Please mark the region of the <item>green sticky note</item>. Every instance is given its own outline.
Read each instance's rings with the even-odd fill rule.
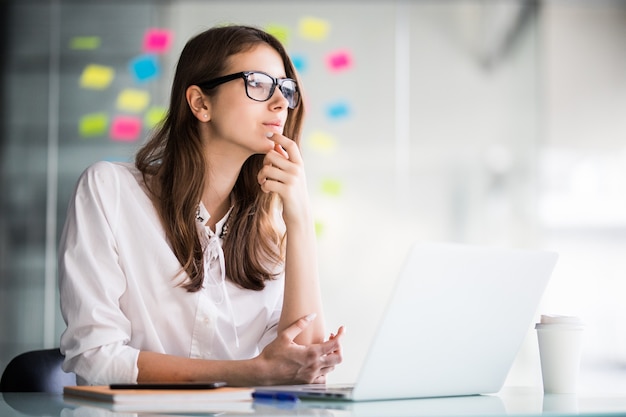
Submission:
[[[323,234],[324,229],[324,225],[322,221],[316,220],[314,224],[315,232],[316,236],[319,237]]]
[[[79,123],[79,135],[84,138],[98,136],[105,134],[107,130],[108,122],[108,117],[106,113],[94,113],[83,116],[80,120]]]
[[[164,120],[167,114],[167,109],[163,107],[153,106],[147,111],[144,117],[144,123],[147,128],[152,129]]]
[[[340,195],[342,190],[342,185],[340,181],[336,179],[326,178],[321,181],[320,188],[322,193],[331,196],[335,197]]]
[[[287,45],[289,40],[290,32],[288,27],[282,25],[276,24],[270,24],[265,27],[265,31],[277,38],[283,45]]]
[[[101,44],[101,38],[96,36],[77,36],[70,39],[69,46],[70,49],[79,50],[91,50],[98,49]]]

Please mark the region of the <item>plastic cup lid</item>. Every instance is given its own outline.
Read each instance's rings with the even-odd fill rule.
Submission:
[[[568,324],[579,325],[583,324],[581,319],[575,316],[555,315],[542,315],[540,322],[542,324]]]
[[[555,315],[542,315],[540,322],[535,325],[536,329],[546,328],[547,327],[552,328],[575,329],[584,329],[584,324],[580,318],[575,316]]]

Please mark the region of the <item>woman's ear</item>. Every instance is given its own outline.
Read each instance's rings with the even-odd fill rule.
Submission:
[[[197,85],[192,85],[187,88],[186,93],[186,99],[191,111],[198,120],[202,122],[206,122],[211,120],[210,106],[210,102],[202,91]]]

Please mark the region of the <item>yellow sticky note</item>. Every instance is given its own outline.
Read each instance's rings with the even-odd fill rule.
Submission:
[[[77,36],[70,39],[69,45],[70,49],[79,50],[93,50],[99,48],[101,44],[101,38],[96,36]]]
[[[312,148],[317,151],[328,153],[333,152],[336,147],[336,142],[334,138],[329,134],[320,131],[311,133],[309,139],[309,143]]]
[[[80,79],[80,86],[84,88],[100,90],[106,89],[111,83],[114,77],[115,73],[114,69],[111,67],[94,64],[90,64],[84,69]]]
[[[118,96],[116,105],[119,110],[137,113],[143,111],[148,105],[150,101],[150,96],[149,92],[143,90],[133,89],[125,89],[120,92]]]
[[[289,39],[290,33],[289,28],[285,26],[277,24],[270,24],[265,27],[266,32],[272,35],[278,39],[283,45],[287,45]]]
[[[160,123],[165,119],[167,112],[167,108],[156,106],[152,106],[146,113],[144,117],[144,123],[147,128],[151,129]]]
[[[311,17],[305,17],[300,19],[299,24],[299,33],[302,38],[313,41],[322,41],[326,39],[330,31],[330,24],[325,20],[317,18]]]
[[[330,178],[326,178],[321,181],[320,188],[321,192],[324,194],[335,197],[340,195],[342,190],[342,185],[340,180]]]
[[[107,132],[108,118],[106,113],[94,113],[83,116],[80,120],[79,123],[79,135],[82,137],[92,137],[102,135]]]

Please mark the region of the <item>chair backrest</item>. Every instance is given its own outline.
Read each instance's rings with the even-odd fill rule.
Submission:
[[[64,385],[76,385],[76,377],[74,373],[66,373],[61,368],[64,358],[58,347],[53,349],[38,350],[22,353],[11,360],[4,370],[0,383],[0,392],[39,392],[62,393]]]

